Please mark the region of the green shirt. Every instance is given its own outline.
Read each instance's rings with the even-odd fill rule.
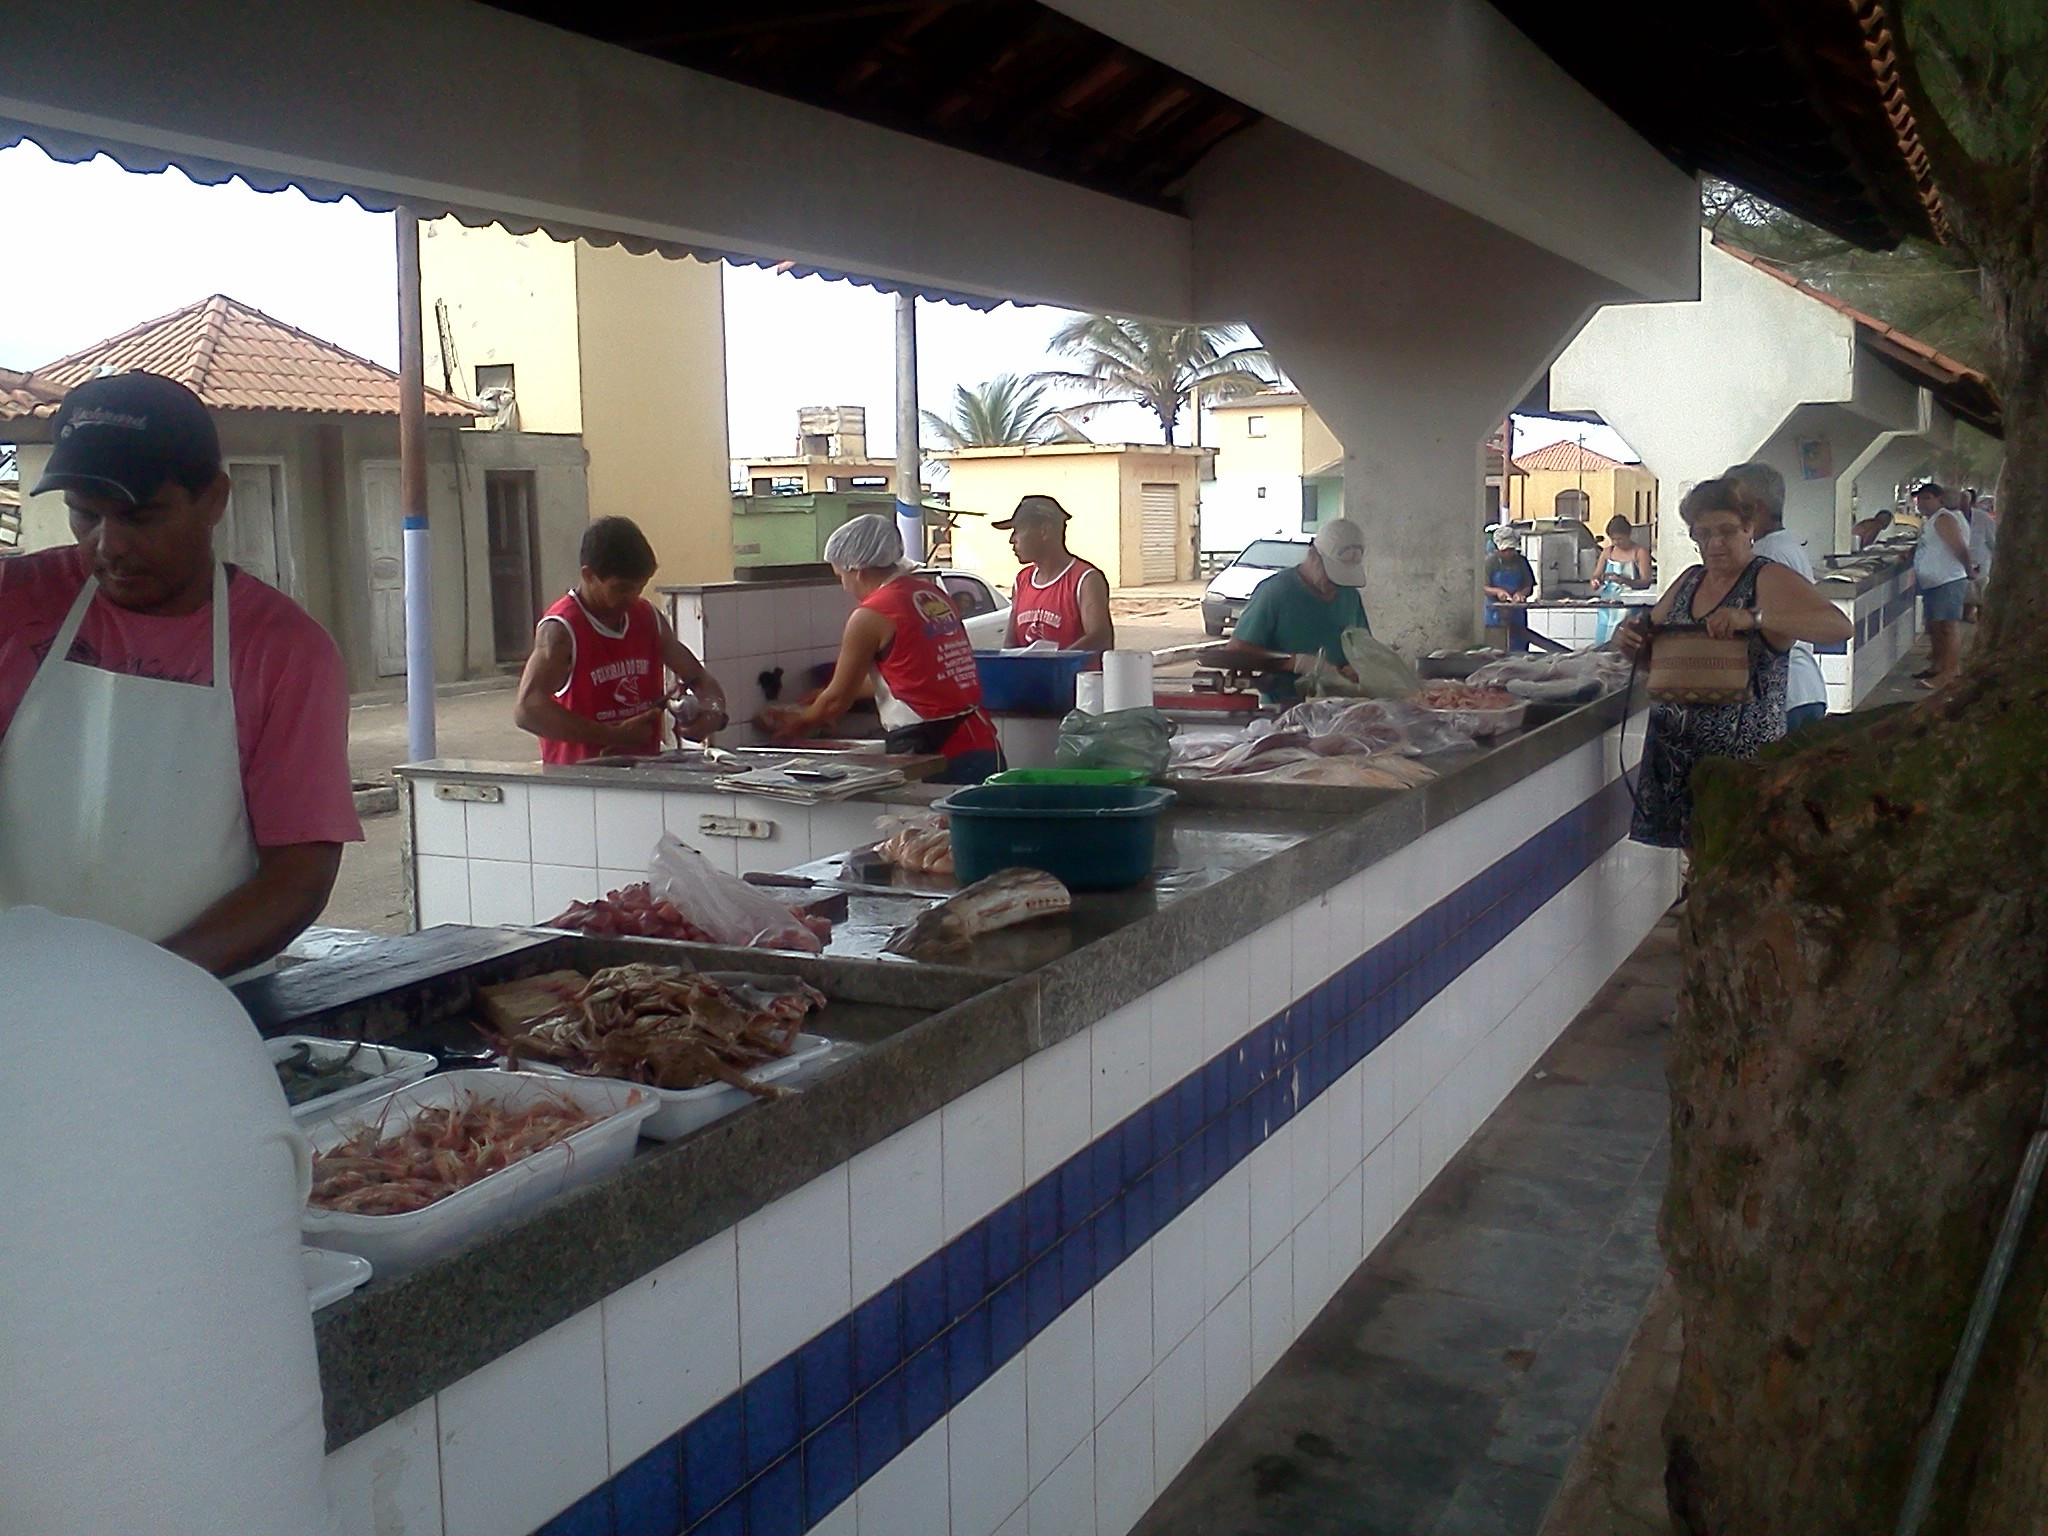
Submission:
[[[1356,588],[1338,587],[1334,596],[1327,601],[1310,589],[1297,570],[1278,571],[1258,585],[1238,618],[1233,637],[1249,646],[1297,654],[1321,652],[1334,666],[1346,665],[1341,635],[1349,628],[1370,629],[1359,593]],[[1295,677],[1285,674],[1268,674],[1261,679],[1261,693],[1272,702],[1293,701],[1300,697]]]

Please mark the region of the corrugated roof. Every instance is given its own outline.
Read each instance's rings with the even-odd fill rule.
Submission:
[[[228,297],[217,294],[31,371],[31,383],[64,391],[98,375],[138,370],[159,374],[187,385],[212,409],[352,415],[397,415],[400,382],[396,373]],[[425,397],[428,416],[467,420],[486,413],[480,408],[429,388]]]
[[[1519,468],[1529,471],[1600,472],[1628,466],[1573,441],[1561,441],[1517,456],[1514,461]]]
[[[1914,381],[1927,387],[1959,418],[1995,437],[2003,438],[2002,407],[1989,375],[1946,355],[1930,345],[1816,287],[1806,283],[1763,258],[1716,238],[1716,248],[1850,318],[1858,328],[1858,339]]]

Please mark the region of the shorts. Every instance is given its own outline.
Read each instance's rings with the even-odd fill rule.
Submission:
[[[1967,579],[1959,579],[1930,588],[1921,590],[1923,621],[1929,624],[1941,622],[1957,623],[1962,621],[1965,595],[1969,584]]]

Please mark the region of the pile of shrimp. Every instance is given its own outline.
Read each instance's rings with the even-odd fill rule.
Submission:
[[[596,1116],[568,1100],[552,1097],[517,1106],[466,1092],[453,1105],[416,1109],[405,1128],[388,1132],[381,1118],[364,1124],[342,1144],[315,1154],[310,1205],[319,1209],[358,1215],[397,1215],[422,1209],[595,1123]]]
[[[669,1090],[691,1089],[719,1080],[761,1097],[774,1097],[775,1089],[752,1082],[744,1073],[792,1053],[805,1018],[827,1002],[818,990],[795,979],[736,981],[671,967],[637,963],[602,969],[559,1010],[500,1040],[513,1068],[522,1058],[542,1060],[580,1074],[627,1080]]]

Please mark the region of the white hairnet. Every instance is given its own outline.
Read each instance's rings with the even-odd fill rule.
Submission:
[[[867,514],[849,520],[834,531],[826,542],[824,555],[827,562],[842,569],[868,570],[892,568],[901,563],[904,556],[902,537],[893,519],[877,514]]]

